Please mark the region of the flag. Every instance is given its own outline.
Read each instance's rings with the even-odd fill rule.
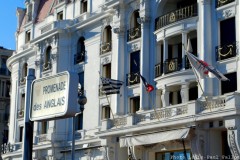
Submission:
[[[150,92],[154,90],[154,87],[146,81],[146,80],[140,73],[139,75],[145,87],[146,91],[150,93]]]
[[[210,72],[212,74],[211,76],[218,78],[219,80],[226,81],[229,79],[222,74],[222,73],[212,66],[210,65],[206,62],[202,60],[201,60],[190,52],[192,52],[190,41],[188,41],[188,46],[186,54],[191,64],[193,69],[195,69],[195,71],[199,74],[202,79],[205,77],[210,77]]]
[[[120,89],[123,83],[122,81],[112,79],[103,77],[101,77],[102,85],[102,89],[101,91],[107,95],[114,94],[118,94],[120,93]]]

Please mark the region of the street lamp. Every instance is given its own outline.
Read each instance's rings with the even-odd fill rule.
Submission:
[[[84,106],[87,102],[87,98],[83,95],[82,91],[81,93],[79,88],[78,95],[78,103],[80,106],[80,112],[76,113],[74,116],[73,118],[72,116],[72,153],[71,157],[72,155],[72,160],[76,159],[75,158],[75,131],[76,117],[80,114],[82,114],[84,109]]]

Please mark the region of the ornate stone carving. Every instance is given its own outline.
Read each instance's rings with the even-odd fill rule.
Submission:
[[[239,143],[238,136],[238,132],[239,132],[236,126],[232,127],[229,127],[228,130],[228,139],[229,147],[230,149],[234,160],[239,160],[240,156]]]

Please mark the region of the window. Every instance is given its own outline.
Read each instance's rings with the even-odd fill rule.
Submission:
[[[194,100],[196,100],[198,97],[198,83],[196,82],[192,82],[191,84],[190,82],[189,89],[189,101]]]
[[[140,108],[140,96],[135,97],[131,98],[130,99],[130,113],[136,113]]]
[[[47,121],[43,121],[41,127],[41,134],[47,134],[48,128],[48,122]]]
[[[127,36],[128,34],[127,40],[130,41],[138,38],[141,37],[141,28],[140,21],[139,10],[135,10],[137,11],[134,11],[131,17],[130,22],[130,30],[129,28],[128,32]]]
[[[10,93],[11,82],[10,81],[6,81],[6,88],[5,97],[10,97],[9,93]]]
[[[85,44],[84,43],[85,39],[86,38],[83,37],[79,38],[77,45],[77,55],[76,53],[74,63],[76,64],[84,61],[85,59]]]
[[[80,72],[79,74],[78,72],[79,82],[81,86],[81,94],[84,94],[84,72]]]
[[[221,21],[220,24],[220,41],[221,45],[231,44],[232,43],[236,41],[236,37],[235,24],[235,17],[231,18],[230,18],[226,20]],[[232,32],[227,32],[227,31],[231,31]]]
[[[81,0],[81,14],[87,12],[87,0]]]
[[[63,11],[59,12],[57,14],[57,20],[63,20]]]
[[[140,71],[140,51],[137,51],[130,54],[130,72],[127,76],[127,83],[128,81],[127,85],[132,85],[136,84],[140,82],[140,76],[139,78],[138,74]]]
[[[52,50],[51,46],[49,46],[46,51],[45,56],[45,58],[43,66],[44,67],[43,70],[45,71],[51,69],[51,50]]]
[[[80,113],[76,118],[75,116],[75,130],[82,130],[83,128],[83,111],[81,115]]]
[[[26,31],[25,36],[25,43],[28,43],[29,42],[31,38],[31,34],[30,30],[28,31]]]
[[[132,73],[136,73],[140,72],[140,51],[136,51],[138,52],[134,52],[130,54],[130,72]]]
[[[170,151],[166,152],[160,152],[156,153],[155,158],[156,156],[155,160],[184,160],[186,159],[184,153],[184,151]],[[192,158],[191,159],[191,154],[189,150],[186,151],[187,160],[191,160]]]
[[[110,117],[110,110],[111,112],[110,107],[109,105],[105,105],[107,106],[103,106],[102,109],[102,114],[101,119],[109,119]]]
[[[5,86],[6,82],[5,81],[1,81],[1,97],[4,97],[5,95]]]
[[[23,126],[19,127],[19,142],[22,142],[23,138]]]
[[[24,110],[25,106],[25,93],[22,93],[21,96],[21,103],[20,110]]]
[[[107,63],[109,64],[105,64],[103,65],[102,76],[106,78],[111,78],[111,63]]]
[[[229,80],[230,81],[221,81],[221,83],[222,95],[226,93],[228,93],[233,92],[237,90],[237,76],[235,71],[234,73],[230,73],[225,75]]]
[[[3,75],[7,75],[7,71],[8,73],[6,62],[8,57],[4,56],[1,56],[1,63],[0,74]]]
[[[196,100],[198,97],[198,86],[194,86],[194,87],[189,88],[189,101],[194,100]]]
[[[112,30],[111,26],[106,26],[108,27],[105,27],[102,38],[101,50],[101,54],[111,51],[112,47],[111,49],[112,46],[111,44],[112,42]]]
[[[24,64],[22,68],[22,73],[20,82],[21,84],[25,84],[26,80],[27,73],[28,65],[29,64],[25,63]]]

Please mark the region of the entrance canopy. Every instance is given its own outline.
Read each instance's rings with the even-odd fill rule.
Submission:
[[[158,143],[174,140],[183,139],[185,139],[188,135],[190,129],[189,128],[185,128],[183,129],[179,129],[168,131],[152,133],[141,135],[132,136],[120,137],[120,147],[126,147],[131,146],[144,145]]]

